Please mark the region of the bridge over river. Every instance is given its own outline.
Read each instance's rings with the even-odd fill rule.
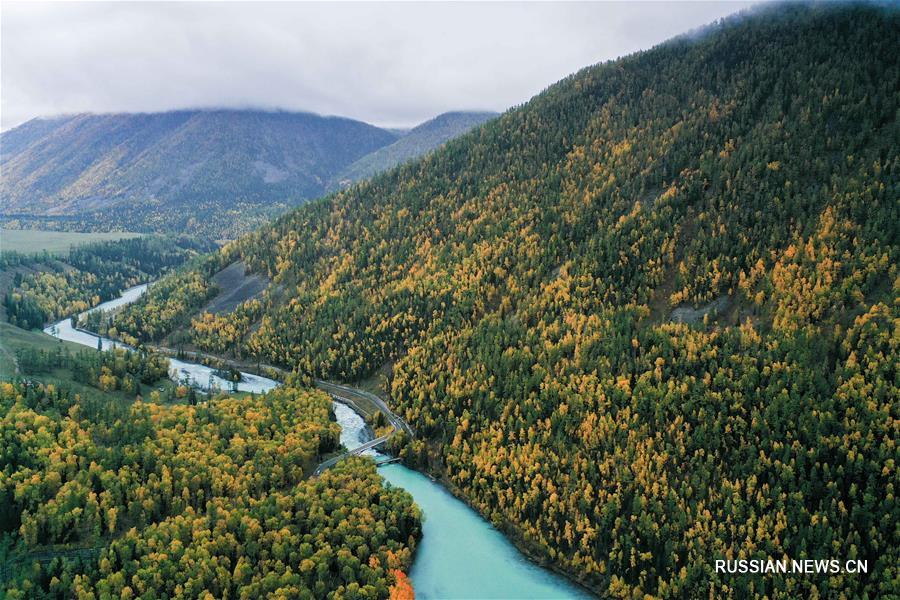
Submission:
[[[359,389],[320,380],[315,382],[318,388],[328,393],[335,401],[344,403],[360,413],[369,416],[377,410],[384,414],[392,428],[389,433],[369,441],[349,451],[329,459],[319,464],[313,475],[317,476],[343,459],[350,456],[359,455],[368,450],[373,449],[385,443],[398,433],[402,431],[410,436],[414,435],[413,429],[401,418],[392,411],[381,398],[374,394]]]
[[[575,598],[589,598],[587,593],[551,572],[530,561],[500,532],[468,506],[429,477],[395,462],[396,458],[381,455],[376,458],[384,481],[409,492],[426,517],[423,523],[423,536],[416,551],[415,560],[409,573],[418,598],[425,600],[432,598]],[[323,462],[315,472],[319,474],[346,456],[374,449],[402,431],[413,437],[415,432],[405,421],[391,411],[376,394],[319,380],[316,385],[335,399],[335,415],[342,431],[341,436],[343,445],[354,450]],[[49,335],[97,348],[97,336],[72,329],[70,319],[66,318],[44,329]],[[23,558],[26,564],[30,561],[42,562],[62,556],[92,558],[100,548],[44,549]],[[388,434],[369,441],[363,416],[370,416],[380,410],[393,428]],[[188,371],[193,381],[203,384],[214,370],[207,366],[171,359],[171,364],[179,375]],[[239,390],[263,393],[277,386],[279,382],[244,372]],[[146,288],[145,284],[128,290],[119,298],[100,305],[96,309],[107,310],[135,301]],[[8,574],[4,571],[17,567],[19,558],[8,557],[4,564],[0,564],[0,580]],[[109,349],[114,342],[104,339],[102,348]]]

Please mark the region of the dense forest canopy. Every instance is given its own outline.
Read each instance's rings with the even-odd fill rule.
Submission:
[[[0,534],[0,588],[7,598],[254,598],[387,598],[392,585],[408,586],[404,576],[420,533],[420,515],[406,491],[384,488],[371,460],[353,458],[315,479],[308,478],[320,454],[337,449],[339,428],[330,418],[330,399],[326,394],[285,387],[263,396],[240,398],[216,397],[195,406],[136,401],[131,405],[101,397],[85,397],[60,387],[31,382],[1,382],[0,387]],[[121,354],[104,360],[138,360]]]
[[[480,511],[532,549],[607,596],[721,597],[888,596],[899,594],[900,507],[896,503],[900,300],[898,225],[900,221],[900,13],[895,5],[823,4],[765,7],[623,59],[585,69],[426,158],[299,209],[221,250],[218,267],[239,259],[275,283],[259,304],[226,314],[196,314],[202,301],[176,298],[182,286],[171,284],[123,312],[117,327],[140,340],[166,335],[169,321],[190,322],[197,345],[219,344],[208,331],[228,328],[233,351],[319,377],[354,380],[390,364],[392,403],[422,437],[398,449],[406,459],[444,475]],[[837,574],[826,578],[723,575],[712,570],[715,558],[784,558],[866,558],[868,575]],[[213,269],[196,268],[177,274],[201,292]]]

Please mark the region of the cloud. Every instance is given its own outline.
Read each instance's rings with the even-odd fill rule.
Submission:
[[[522,102],[559,79],[583,67],[642,49],[751,5],[743,2],[658,3],[654,2],[610,3],[225,3],[45,3],[4,1],[0,10],[0,105],[4,130],[33,117],[78,112],[136,112],[198,107],[247,107],[280,108],[346,116],[385,126],[411,125],[448,110],[502,110]]]

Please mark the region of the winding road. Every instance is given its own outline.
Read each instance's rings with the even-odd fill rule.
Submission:
[[[414,431],[406,422],[392,411],[382,399],[375,394],[347,386],[316,379],[315,383],[318,388],[327,393],[335,400],[348,405],[360,414],[368,416],[372,411],[365,408],[367,404],[373,405],[385,415],[392,428],[390,433],[374,439],[354,449],[329,459],[320,463],[312,475],[317,476],[343,459],[347,457],[360,454],[385,443],[401,431],[414,438]]]
[[[315,380],[316,387],[330,395],[334,400],[347,405],[364,417],[370,416],[373,412],[372,407],[384,414],[392,428],[391,432],[344,453],[330,458],[320,463],[312,474],[314,478],[346,457],[360,454],[367,450],[380,446],[402,431],[411,437],[416,436],[411,426],[389,408],[382,398],[373,393],[348,386],[320,380]],[[222,362],[238,369],[247,368],[245,364],[221,356],[200,352],[193,351],[188,353],[195,358],[201,357]],[[152,349],[172,357],[177,355],[177,350],[168,347],[152,344],[146,344]],[[264,365],[268,368],[284,376],[287,372],[277,367]]]
[[[380,472],[386,483],[406,490],[427,517],[423,523],[423,534],[410,575],[418,597],[425,598],[588,598],[584,591],[530,561],[498,530],[467,505],[426,475],[403,466],[396,457],[379,456],[377,464],[386,467]],[[413,436],[414,430],[375,394],[343,385],[317,380],[316,386],[330,395],[337,404],[335,413],[343,435],[348,432],[346,447],[356,449],[323,461],[311,476],[320,474],[342,459],[382,444],[401,431]],[[97,337],[73,330],[69,318],[54,324],[64,331],[51,327],[44,330],[55,337],[96,348]],[[391,427],[385,435],[373,440],[367,440],[364,417],[382,411]],[[42,549],[24,560],[46,561],[63,554],[69,556],[89,555],[97,550],[81,548],[69,550]],[[113,308],[134,301],[147,284],[124,291],[120,298],[100,305],[99,309]],[[0,580],[6,573],[19,558],[8,557],[0,563]],[[246,373],[244,375],[266,381],[265,389],[276,387],[277,381]],[[287,375],[284,371],[276,369],[277,375]],[[181,361],[184,365],[201,366]],[[214,372],[208,367],[201,367],[208,372]],[[207,379],[197,376],[198,382]]]

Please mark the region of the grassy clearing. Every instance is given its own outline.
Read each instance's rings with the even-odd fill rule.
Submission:
[[[84,346],[68,342],[61,342],[57,339],[38,331],[27,331],[5,322],[0,322],[0,377],[15,377],[15,353],[17,349],[30,347],[42,350],[51,350],[63,343],[72,353],[80,351]]]
[[[28,331],[0,321],[0,379],[17,377],[15,357],[16,350],[23,348],[33,348],[41,350],[52,350],[61,344],[74,354],[89,349],[85,346],[60,340],[39,331]],[[102,392],[95,388],[86,386],[73,380],[73,373],[67,369],[55,369],[50,373],[44,373],[28,376],[28,378],[47,384],[64,385],[79,393],[102,394],[126,402],[134,401],[134,395],[118,391]],[[145,397],[149,397],[150,392],[161,388],[166,391],[174,387],[175,383],[167,379],[162,379],[151,386],[141,385],[141,394]]]
[[[26,254],[39,253],[45,250],[51,254],[66,255],[71,247],[92,242],[109,241],[139,237],[143,234],[128,232],[84,233],[40,230],[24,230],[4,229],[0,228],[0,253],[7,251],[14,251]]]

